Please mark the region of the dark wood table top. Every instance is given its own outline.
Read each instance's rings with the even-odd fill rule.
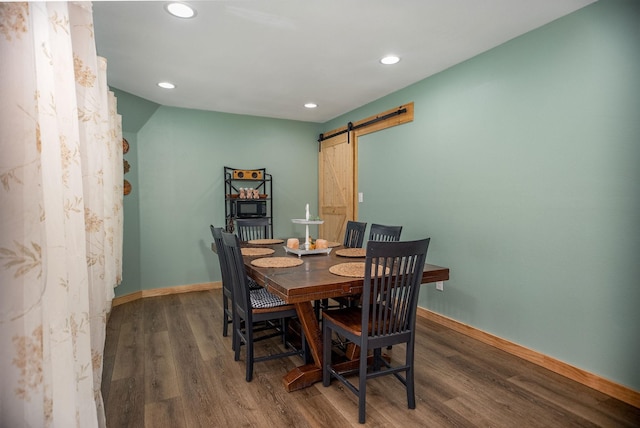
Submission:
[[[279,268],[271,268],[257,267],[251,264],[251,260],[265,256],[244,257],[246,269],[249,276],[265,287],[271,292],[279,296],[288,303],[293,303],[358,294],[362,292],[363,278],[343,277],[330,272],[329,268],[336,264],[352,262],[364,262],[365,258],[342,257],[335,254],[342,247],[332,248],[330,255],[323,254],[305,255],[300,257],[304,264],[295,267]],[[423,275],[423,283],[429,283],[449,280],[449,268],[426,264]],[[282,244],[267,246],[274,249],[275,253],[266,257],[287,257],[298,258],[296,254],[286,253]]]

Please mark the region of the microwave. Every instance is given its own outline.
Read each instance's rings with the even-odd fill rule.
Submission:
[[[246,218],[267,217],[267,201],[258,199],[247,199],[245,200],[238,200],[234,201],[235,211],[234,216],[237,218]]]

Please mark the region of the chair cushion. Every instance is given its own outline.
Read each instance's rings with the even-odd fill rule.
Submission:
[[[253,308],[268,308],[282,306],[286,304],[282,299],[275,295],[269,292],[264,288],[260,288],[255,290],[251,290],[250,295],[251,304]]]
[[[248,284],[250,290],[254,290],[261,289],[264,287],[262,287],[252,278],[247,276]]]

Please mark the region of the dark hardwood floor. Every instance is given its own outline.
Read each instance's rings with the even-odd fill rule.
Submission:
[[[304,390],[288,393],[283,389],[282,378],[287,371],[302,363],[299,358],[262,362],[255,365],[253,382],[245,382],[244,349],[239,363],[233,360],[230,337],[223,337],[221,323],[221,291],[215,290],[148,298],[113,307],[107,328],[102,388],[108,427],[178,428],[183,427],[334,427],[357,426],[357,397],[335,381],[326,389],[320,383]],[[640,427],[640,409],[634,407],[435,323],[419,318],[416,345],[416,410],[407,409],[405,388],[391,375],[371,380],[367,383],[367,426],[402,427]],[[280,344],[276,340],[260,342],[256,349],[257,354]],[[403,358],[403,348],[398,346],[388,351],[393,359]]]

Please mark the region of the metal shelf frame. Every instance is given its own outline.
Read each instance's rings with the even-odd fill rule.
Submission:
[[[260,194],[268,195],[264,198],[258,199],[266,202],[266,216],[262,217],[269,219],[269,226],[271,237],[273,237],[273,195],[272,186],[273,180],[272,175],[266,172],[266,168],[259,168],[249,170],[224,166],[225,196],[225,225],[227,232],[233,233],[235,229],[235,220],[238,218],[250,218],[248,217],[238,216],[237,203],[239,201],[252,200],[250,199],[241,199],[235,195],[239,195],[241,188],[251,187],[258,190]],[[234,171],[256,171],[262,173],[262,179],[246,178],[234,178]]]

